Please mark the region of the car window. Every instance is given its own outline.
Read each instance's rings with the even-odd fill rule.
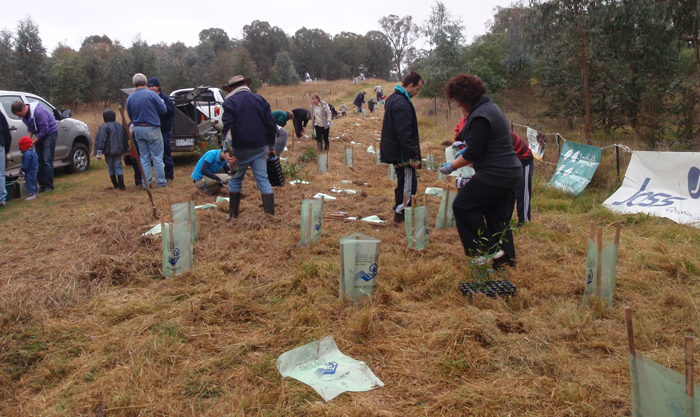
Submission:
[[[19,96],[7,95],[9,96],[0,96],[0,103],[1,103],[6,115],[10,118],[16,120],[20,120],[20,118],[11,112],[11,108],[12,104],[16,101],[22,101],[21,97]]]
[[[56,110],[47,102],[43,100],[36,97],[31,96],[27,96],[27,99],[29,103],[31,103],[37,101],[42,104],[43,107],[47,110],[53,115],[54,115],[54,118],[59,120],[61,120],[56,117]]]

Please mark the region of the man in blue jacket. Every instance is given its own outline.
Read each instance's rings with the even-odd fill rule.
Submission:
[[[222,117],[223,125],[222,133],[224,137],[230,132],[224,143],[224,153],[229,164],[237,163],[237,171],[229,182],[229,220],[238,217],[240,198],[240,193],[244,176],[249,165],[252,169],[257,185],[261,192],[264,210],[266,214],[274,215],[274,195],[267,173],[267,158],[275,156],[275,145],[277,128],[267,101],[259,95],[251,92],[249,88],[252,79],[237,75],[229,79],[227,84],[220,88],[228,93],[223,104],[224,112]]]
[[[411,196],[416,194],[417,188],[416,169],[420,167],[421,158],[417,117],[411,98],[418,94],[424,82],[420,74],[411,71],[400,83],[396,85],[394,93],[386,99],[385,114],[383,120],[380,147],[381,162],[394,165],[397,177],[397,185],[395,190],[394,223],[398,225],[404,221],[404,200],[410,206]]]
[[[162,99],[154,92],[149,90],[146,85],[147,81],[145,75],[138,73],[133,76],[133,85],[137,89],[128,96],[126,107],[129,117],[133,123],[135,136],[145,177],[142,179],[150,184],[152,180],[151,163],[152,158],[157,187],[164,187],[166,183],[163,159],[163,140],[160,128],[160,115],[166,114],[167,109]]]
[[[58,126],[52,113],[37,101],[29,104],[25,104],[21,101],[17,101],[12,104],[11,110],[14,114],[21,118],[32,138],[34,147],[37,154],[39,162],[38,179],[40,186],[39,192],[51,192],[54,188],[54,170],[53,165],[56,142],[57,138]]]
[[[162,90],[158,78],[154,77],[148,80],[147,86],[150,90],[155,92],[163,101],[167,109],[166,113],[160,115],[160,128],[163,139],[163,159],[165,176],[167,180],[174,180],[174,164],[171,153],[171,135],[174,113],[175,115],[175,107],[173,102],[170,97],[162,93]]]

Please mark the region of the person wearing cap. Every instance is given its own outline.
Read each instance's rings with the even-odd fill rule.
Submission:
[[[160,128],[163,139],[163,157],[164,169],[166,180],[174,180],[174,164],[171,153],[171,135],[174,113],[175,115],[175,107],[173,102],[170,97],[162,93],[162,90],[158,78],[153,77],[148,80],[147,86],[150,90],[155,92],[163,101],[167,110],[165,114],[160,114]]]
[[[9,152],[12,138],[8,123],[3,113],[0,111],[0,207],[4,207],[7,194],[5,183],[5,174],[6,162],[11,159]]]
[[[143,180],[152,184],[151,159],[154,167],[157,187],[165,187],[166,181],[163,159],[163,140],[160,128],[160,115],[167,114],[167,108],[160,96],[147,88],[147,80],[144,74],[138,73],[133,76],[133,84],[136,89],[129,96],[126,103],[126,107],[129,117],[133,123],[136,142],[139,149],[140,159],[144,174]]]
[[[105,123],[99,128],[95,138],[94,149],[94,154],[99,160],[104,154],[106,160],[111,181],[115,189],[125,190],[122,163],[122,155],[128,152],[128,139],[127,134],[124,128],[121,124],[116,122],[116,114],[112,109],[103,110],[103,119]]]
[[[285,127],[288,120],[293,120],[294,116],[293,112],[288,112],[277,110],[272,112],[272,115],[278,127],[276,140],[275,149],[276,156],[280,156],[284,150],[286,146],[288,139],[288,133]]]
[[[39,192],[51,192],[54,188],[54,172],[53,163],[57,137],[58,127],[57,123],[52,113],[37,101],[27,104],[20,101],[16,101],[11,105],[11,110],[16,116],[21,117],[22,121],[26,125],[34,144],[39,160],[39,164],[38,179],[40,186]]]
[[[27,136],[25,136],[19,139],[18,145],[22,153],[22,162],[19,174],[25,176],[25,183],[27,188],[28,196],[24,201],[30,201],[36,199],[38,195],[37,185],[38,163],[38,157],[36,153],[32,148],[33,142],[31,138]]]
[[[360,93],[359,93],[355,99],[353,103],[353,105],[357,107],[358,114],[362,112],[362,105],[365,104],[364,98],[367,93],[368,92],[364,91]]]
[[[292,109],[293,119],[293,124],[295,132],[296,137],[299,138],[303,135],[308,138],[305,132],[305,129],[311,117],[309,110],[302,108]]]
[[[242,185],[245,173],[250,166],[261,194],[265,213],[274,215],[274,194],[267,173],[267,157],[275,157],[275,147],[277,128],[271,112],[269,103],[261,96],[252,92],[249,87],[252,79],[238,75],[230,78],[226,84],[220,88],[228,93],[223,104],[224,111],[222,116],[223,126],[222,133],[225,138],[223,150],[226,159],[230,166],[234,166],[235,173],[229,182],[229,220],[238,217]],[[230,137],[226,136],[230,131]]]

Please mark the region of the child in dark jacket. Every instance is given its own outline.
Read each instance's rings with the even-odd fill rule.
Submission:
[[[125,189],[123,177],[122,160],[122,155],[128,151],[128,139],[127,134],[123,126],[116,122],[116,113],[112,110],[108,109],[103,112],[103,119],[106,123],[99,127],[95,140],[94,153],[98,160],[104,155],[107,163],[110,177],[114,188]]]
[[[38,195],[37,183],[38,167],[38,157],[36,153],[32,148],[32,139],[27,136],[25,136],[19,139],[18,145],[22,153],[22,162],[20,172],[20,174],[25,176],[25,181],[28,193],[29,194],[25,201],[30,201],[36,199]]]

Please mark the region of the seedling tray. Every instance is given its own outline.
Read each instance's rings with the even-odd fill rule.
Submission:
[[[494,280],[492,281],[484,282],[480,284],[476,282],[464,283],[460,284],[460,288],[464,296],[471,297],[477,293],[481,293],[493,298],[500,297],[511,297],[515,295],[517,290],[514,284],[509,281],[503,280]]]

